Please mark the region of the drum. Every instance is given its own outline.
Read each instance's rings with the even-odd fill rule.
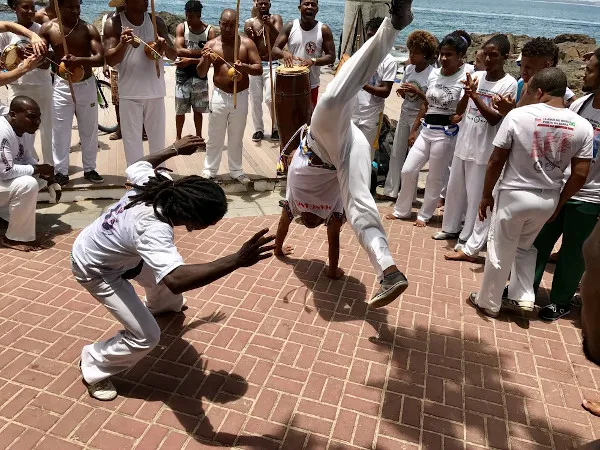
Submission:
[[[5,47],[0,56],[0,63],[1,67],[9,71],[16,69],[23,61],[25,58],[25,46],[18,44],[12,44]]]
[[[276,69],[275,90],[275,110],[280,140],[280,152],[286,146],[292,137],[301,126],[310,122],[311,108],[311,104],[309,72],[309,68],[302,66],[294,66],[289,68],[282,65]],[[299,135],[288,145],[286,153],[290,154],[299,146]],[[283,157],[283,169],[278,172],[287,173],[287,159]]]

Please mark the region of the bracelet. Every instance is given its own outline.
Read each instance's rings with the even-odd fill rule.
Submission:
[[[173,144],[171,148],[174,150],[175,150],[176,154],[177,157],[179,155],[177,147],[174,145]]]

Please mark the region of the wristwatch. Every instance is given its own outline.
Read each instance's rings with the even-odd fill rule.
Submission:
[[[311,58],[312,63],[315,64],[316,64],[317,59],[313,57],[314,58]]]

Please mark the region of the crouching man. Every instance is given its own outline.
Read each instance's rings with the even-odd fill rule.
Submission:
[[[12,100],[8,115],[0,118],[0,211],[5,213],[8,209],[8,228],[0,242],[4,247],[27,252],[40,249],[36,239],[35,217],[38,192],[48,184],[58,188],[56,194],[60,198],[60,187],[54,184],[54,167],[47,164],[39,164],[33,156],[34,134],[39,127],[41,120],[40,108],[34,100],[25,96],[17,96]]]

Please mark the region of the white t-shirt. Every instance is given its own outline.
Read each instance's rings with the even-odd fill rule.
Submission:
[[[410,65],[405,68],[401,83],[408,83],[418,88],[422,92],[426,94],[427,90],[428,79],[431,73],[435,69],[431,65],[426,67],[423,71],[417,73],[415,65]],[[404,96],[404,100],[402,104],[402,114],[414,114],[418,113],[423,101],[419,96],[405,92]]]
[[[343,214],[343,206],[336,169],[313,166],[310,162],[310,157],[299,148],[295,153],[288,169],[286,199],[292,215],[297,216],[304,212],[310,212],[324,219],[328,219],[335,213]]]
[[[466,75],[467,71],[464,63],[455,74],[449,76],[445,76],[441,74],[442,69],[436,69],[432,71],[428,79],[428,86],[426,95],[428,103],[428,107],[427,114],[451,115],[455,114],[457,106],[463,94],[463,90],[464,86],[462,81],[466,80]]]
[[[11,83],[11,85],[36,85],[45,86],[51,89],[51,79],[50,68],[46,69],[34,69]],[[10,32],[5,32],[0,34],[0,52],[4,50],[8,45],[20,43],[23,44],[29,44],[30,40],[23,36]],[[28,29],[33,32],[38,33],[41,26],[40,24],[34,22]]]
[[[600,203],[600,164],[597,159],[600,146],[600,109],[595,109],[592,105],[593,101],[589,102],[581,112],[580,109],[589,97],[589,95],[575,101],[571,106],[570,109],[586,119],[590,122],[594,130],[593,147],[593,157],[586,183],[579,192],[572,197],[573,199],[597,204]]]
[[[592,159],[593,129],[589,122],[567,108],[557,108],[541,103],[513,109],[505,118],[493,142],[494,146],[505,149],[511,149],[499,189],[521,189],[525,190],[538,189],[562,189],[564,174],[573,157]]]
[[[22,176],[33,175],[34,171],[33,165],[37,165],[38,162],[33,155],[34,136],[25,132],[21,137],[17,135],[8,121],[5,117],[0,117],[0,180],[10,180]]]
[[[380,97],[375,96],[362,89],[357,93],[357,99],[355,113],[360,116],[374,114],[379,114],[383,109],[385,105],[385,99]],[[397,61],[389,53],[379,65],[376,71],[367,84],[371,86],[377,86],[383,82],[394,82],[397,72]]]
[[[493,151],[493,141],[499,128],[501,123],[499,123],[495,126],[491,126],[483,116],[472,99],[469,99],[467,109],[461,122],[455,151],[455,156],[463,160],[473,161],[477,164],[486,165]],[[486,72],[482,71],[476,73],[472,76],[478,78],[478,86],[477,93],[484,103],[489,106],[493,105],[492,101],[495,95],[501,95],[505,96],[510,95],[514,98],[516,94],[517,82],[511,75],[507,74],[500,80],[493,82],[486,80]]]
[[[153,270],[157,284],[168,274],[176,268],[184,264],[183,260],[174,244],[174,232],[170,225],[158,219],[152,207],[140,204],[128,209],[124,209],[129,202],[131,196],[140,192],[133,188],[123,196],[120,201],[114,204],[100,217],[80,233],[73,246],[72,257],[82,271],[90,276],[120,275],[138,265],[141,260]],[[129,166],[126,171],[127,178],[134,184],[143,185],[155,174],[151,164],[143,160]]]

